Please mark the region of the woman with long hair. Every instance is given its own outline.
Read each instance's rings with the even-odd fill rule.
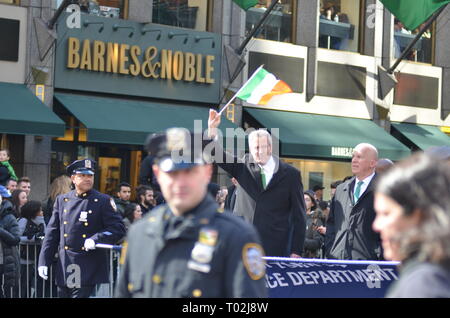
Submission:
[[[324,241],[324,237],[317,231],[319,227],[323,226],[323,223],[320,218],[317,209],[317,202],[314,196],[314,192],[310,190],[304,192],[304,197],[306,209],[306,223],[307,227],[306,232],[304,247],[303,257],[310,258],[320,258],[320,252]]]
[[[132,223],[142,218],[142,213],[140,205],[135,203],[129,203],[125,208],[123,222],[127,230],[128,230]]]
[[[24,204],[27,203],[28,199],[27,194],[25,190],[17,189],[16,191],[15,189],[11,195],[11,202],[13,206],[14,212],[16,219],[20,218],[21,214],[21,209]]]
[[[401,262],[399,280],[391,286],[386,297],[450,297],[450,167],[448,163],[433,159],[426,155],[422,154],[411,157],[396,165],[380,178],[376,189],[374,205],[376,212],[376,218],[373,224],[373,229],[380,233],[385,259]]]
[[[35,296],[42,297],[42,280],[35,277],[36,263],[37,263],[40,250],[40,245],[45,233],[45,226],[41,202],[30,200],[21,208],[21,217],[18,221],[19,229],[19,233],[21,237],[21,242],[24,243],[20,246],[21,266],[21,296],[29,298],[33,287],[35,292]]]
[[[54,203],[58,195],[67,193],[71,191],[71,187],[72,183],[71,178],[66,175],[61,175],[53,180],[50,186],[50,194],[45,205],[44,212],[44,220],[47,225],[52,215]]]

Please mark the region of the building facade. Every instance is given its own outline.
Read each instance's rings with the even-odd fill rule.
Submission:
[[[223,128],[266,128],[276,133],[277,155],[301,170],[305,188],[323,184],[325,199],[329,199],[329,184],[351,174],[349,163],[353,147],[360,142],[373,143],[382,157],[398,160],[415,151],[438,145],[450,144],[449,138],[445,133],[450,128],[450,95],[446,87],[450,82],[450,48],[444,38],[450,27],[446,22],[450,14],[447,7],[430,29],[425,32],[412,51],[396,70],[397,85],[385,98],[381,98],[378,78],[379,66],[388,69],[417,32],[405,30],[378,0],[280,0],[262,28],[239,55],[236,51],[270,5],[271,1],[260,1],[258,5],[245,11],[229,0],[158,1],[154,0],[80,1],[80,12],[73,8],[60,17],[52,31],[45,27],[62,1],[4,1],[0,2],[0,20],[17,30],[9,47],[18,47],[0,58],[0,83],[5,91],[27,88],[37,101],[36,111],[49,113],[36,124],[36,115],[25,122],[25,113],[15,115],[22,121],[16,130],[0,126],[3,147],[12,149],[12,162],[21,175],[32,178],[32,196],[38,199],[46,197],[50,181],[63,172],[66,164],[78,158],[89,157],[98,161],[100,169],[97,188],[110,194],[121,180],[136,185],[140,162],[146,154],[142,146],[148,134],[176,125],[193,129],[195,122],[206,129],[208,108],[223,106],[259,65],[291,85],[293,93],[275,97],[266,105],[253,105],[237,100],[227,109]],[[8,103],[0,101],[2,112],[19,102],[13,95]],[[215,181],[221,184],[228,183],[228,178],[218,170]],[[0,114],[0,121],[11,123],[12,118]]]

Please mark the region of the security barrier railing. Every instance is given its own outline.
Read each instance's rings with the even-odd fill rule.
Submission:
[[[28,242],[19,244],[18,251],[20,258],[20,265],[17,269],[19,276],[14,287],[6,286],[6,281],[3,273],[0,277],[0,298],[57,298],[57,290],[55,282],[56,276],[55,274],[56,262],[48,268],[48,280],[43,280],[38,274],[37,267],[41,243]],[[108,253],[109,269],[109,283],[97,285],[93,294],[91,297],[102,298],[111,298],[114,294],[115,282],[119,276],[120,268],[119,263],[121,246],[102,244],[97,244],[95,248],[107,249]]]

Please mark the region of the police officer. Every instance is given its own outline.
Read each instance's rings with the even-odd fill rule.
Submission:
[[[62,298],[78,298],[89,297],[96,284],[109,283],[107,250],[96,249],[96,243],[114,244],[125,235],[125,228],[112,198],[93,189],[96,162],[92,160],[85,159],[75,161],[66,168],[76,189],[57,197],[54,207],[53,214],[48,224],[39,259],[38,274],[44,279],[48,279],[48,268],[52,263],[55,253],[58,252],[58,258],[56,272],[56,283],[58,287],[58,296]]]
[[[205,163],[201,149],[192,150],[194,135],[181,128],[171,128],[162,134],[152,135],[149,147],[155,158],[153,169],[167,204],[161,205],[152,210],[146,217],[132,225],[128,233],[126,248],[122,253],[122,266],[115,297],[227,297],[268,297],[264,281],[265,271],[265,264],[262,258],[263,253],[255,228],[229,213],[219,213],[217,202],[206,192],[212,173],[212,166]]]

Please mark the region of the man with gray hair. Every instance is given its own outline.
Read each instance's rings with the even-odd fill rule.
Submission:
[[[306,231],[305,206],[300,172],[293,167],[283,162],[272,154],[272,136],[265,130],[256,130],[249,134],[249,146],[250,154],[245,155],[242,161],[216,146],[217,164],[237,180],[240,186],[236,193],[236,200],[234,213],[255,226],[261,238],[263,247],[267,256],[298,257],[302,254]],[[214,139],[217,135],[217,128],[220,123],[220,115],[214,110],[210,110],[208,124],[209,137]]]
[[[374,203],[374,182],[376,178],[376,174],[375,170],[378,162],[378,151],[372,144],[362,143],[357,145],[354,149],[351,163],[351,167],[354,177],[339,185],[333,198],[331,204],[330,213],[327,221],[325,242],[326,256],[330,259],[363,260],[380,260],[382,256],[381,243],[379,235],[372,228],[372,224],[375,218]]]

